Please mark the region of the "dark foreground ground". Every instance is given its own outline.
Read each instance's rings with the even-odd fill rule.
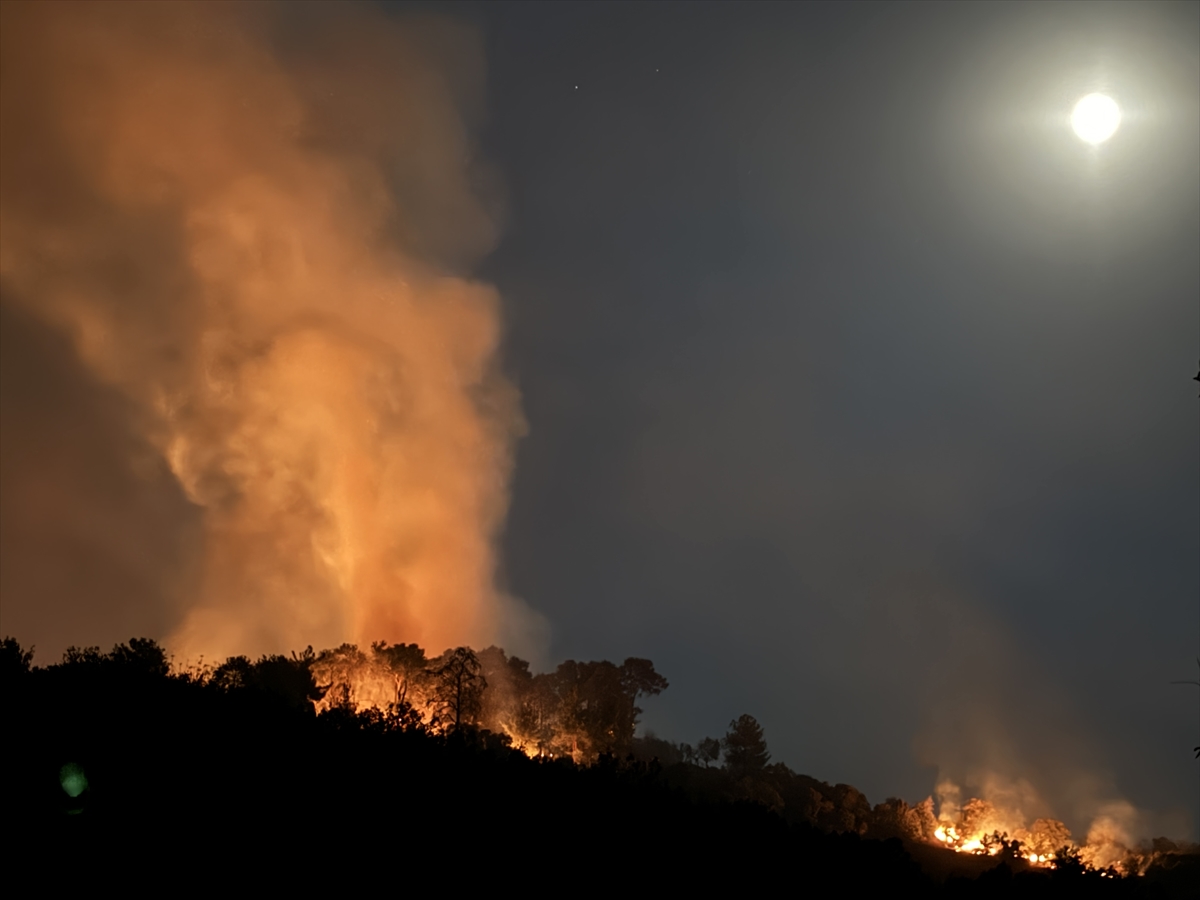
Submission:
[[[200,890],[252,891],[381,889],[386,891],[481,890],[537,896],[610,895],[654,891],[846,892],[847,896],[918,895],[945,897],[1121,897],[1198,896],[1197,857],[1174,856],[1140,879],[1113,879],[1071,868],[1048,873],[1024,871],[1018,862],[972,861],[935,849],[792,824],[759,803],[730,801],[679,788],[679,780],[657,763],[603,758],[591,768],[529,759],[484,733],[437,737],[381,719],[336,712],[320,716],[285,686],[256,685],[230,690],[167,676],[163,670],[110,663],[4,671],[3,863],[6,880],[25,890],[177,894]]]

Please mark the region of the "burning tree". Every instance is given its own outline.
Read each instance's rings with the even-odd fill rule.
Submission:
[[[403,713],[408,709],[426,703],[428,676],[424,651],[415,644],[388,645],[385,641],[373,643],[369,655],[353,644],[344,644],[336,648],[322,651],[311,662],[312,674],[321,692],[320,699],[316,701],[316,712],[338,707],[359,711],[375,708],[383,712],[395,711]]]
[[[1033,822],[1023,842],[1028,851],[1040,860],[1052,859],[1065,848],[1073,845],[1073,839],[1070,831],[1062,821],[1046,818],[1039,818]]]
[[[447,731],[469,725],[509,737],[513,746],[530,756],[569,757],[578,762],[591,762],[604,753],[624,756],[630,752],[641,710],[637,698],[659,694],[669,684],[648,659],[628,658],[620,666],[608,661],[577,662],[569,659],[552,672],[533,674],[527,661],[507,656],[500,647],[491,646],[478,653],[467,647],[456,648],[429,662],[419,645],[376,642],[367,654],[351,643],[320,653],[311,664],[321,695],[315,702],[317,713],[340,706],[358,711],[400,712],[410,719],[417,715],[431,729]]]
[[[432,723],[457,730],[464,725],[477,723],[483,708],[483,696],[487,685],[478,656],[469,647],[459,647],[444,654],[427,670],[432,682],[431,696],[427,703],[433,711]]]
[[[933,808],[932,796],[914,806],[899,798],[892,797],[873,807],[871,836],[886,838],[898,837],[932,843],[936,840],[935,834],[938,824]]]
[[[395,688],[394,703],[398,706],[409,704],[412,691],[421,684],[426,672],[427,662],[424,650],[415,643],[391,645],[381,641],[371,644],[374,658],[389,672]]]
[[[592,759],[602,753],[621,755],[628,753],[631,748],[638,717],[642,711],[636,704],[637,697],[658,694],[668,686],[667,680],[657,673],[649,660],[629,658],[619,667],[608,661],[580,663],[570,659],[559,666],[551,682],[560,702],[559,718],[562,737],[570,740],[569,754],[578,759]]]

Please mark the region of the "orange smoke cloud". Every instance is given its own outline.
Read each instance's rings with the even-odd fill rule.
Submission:
[[[96,377],[136,402],[142,430],[203,516],[202,578],[170,643],[182,656],[252,653],[384,639],[439,647],[500,641],[527,648],[540,628],[537,616],[495,588],[495,537],[505,517],[513,444],[522,427],[517,392],[499,371],[500,303],[494,289],[452,274],[488,249],[496,233],[465,119],[477,105],[483,65],[472,32],[434,19],[402,23],[362,8],[298,10],[204,4],[4,4],[3,18],[3,161],[0,268],[6,290],[27,311],[71,336],[80,357]]]

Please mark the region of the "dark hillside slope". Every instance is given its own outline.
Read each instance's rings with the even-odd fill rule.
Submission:
[[[78,654],[61,665],[31,670],[5,657],[2,688],[5,697],[3,803],[6,872],[16,883],[44,890],[125,885],[130,892],[180,892],[203,885],[227,889],[373,885],[395,890],[420,890],[432,882],[545,893],[614,894],[655,887],[692,890],[803,891],[969,896],[1154,896],[1144,879],[1111,881],[1080,872],[1012,876],[1005,868],[989,880],[936,882],[924,875],[899,840],[877,840],[791,823],[762,803],[732,800],[678,783],[677,766],[604,756],[593,766],[530,759],[493,734],[465,728],[448,736],[429,734],[402,717],[356,714],[338,708],[315,716],[301,658],[265,660],[235,689],[169,674],[159,648],[137,640],[108,654]]]

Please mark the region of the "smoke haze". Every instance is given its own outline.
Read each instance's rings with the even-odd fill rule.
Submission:
[[[471,30],[433,20],[398,23],[366,9],[340,6],[281,17],[258,5],[4,4],[3,43],[4,557],[4,629],[49,651],[142,633],[164,637],[182,657],[264,652],[383,639],[437,646],[498,641],[529,654],[542,629],[533,613],[495,588],[494,540],[506,510],[513,443],[523,427],[516,391],[497,368],[500,304],[495,290],[459,275],[496,237],[495,182],[475,158],[468,127],[481,101],[482,53]]]

